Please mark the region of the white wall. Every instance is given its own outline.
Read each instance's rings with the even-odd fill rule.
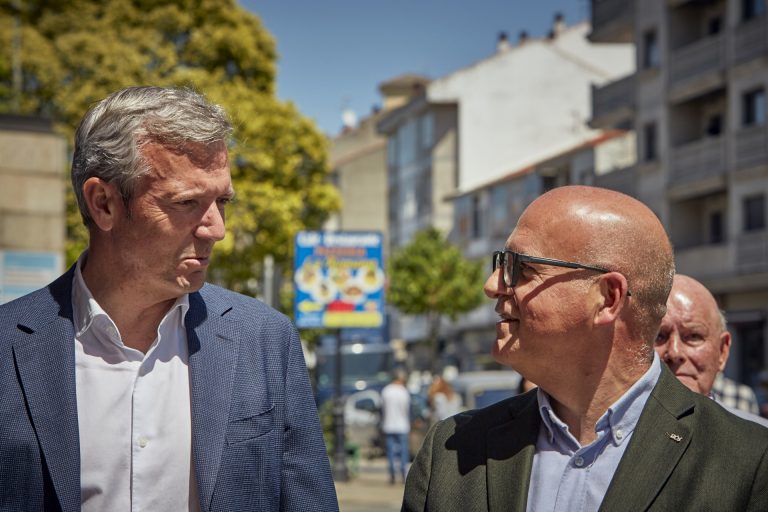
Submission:
[[[495,55],[431,83],[426,90],[429,102],[457,102],[459,106],[459,191],[464,192],[506,174],[558,154],[594,136],[596,132],[585,125],[591,114],[590,84],[600,85],[629,74],[634,68],[634,48],[628,44],[593,44],[586,40],[588,24],[582,23],[568,28],[553,40],[530,40],[523,45]]]

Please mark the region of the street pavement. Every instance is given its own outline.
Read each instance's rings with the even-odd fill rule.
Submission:
[[[336,482],[336,488],[341,512],[398,512],[401,508],[404,486],[400,481],[393,485],[389,483],[389,479],[385,457],[380,457],[370,460],[363,458],[359,463],[359,467],[356,473],[351,476],[348,482]]]

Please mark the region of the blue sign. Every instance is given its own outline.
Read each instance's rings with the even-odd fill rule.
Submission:
[[[385,279],[382,254],[382,235],[377,232],[330,232],[309,231],[296,234],[294,275],[295,293],[294,306],[296,325],[301,328],[381,327],[384,316],[384,291]]]
[[[45,286],[54,280],[61,274],[63,265],[63,258],[61,254],[56,252],[40,252],[0,250],[0,303],[8,302]]]

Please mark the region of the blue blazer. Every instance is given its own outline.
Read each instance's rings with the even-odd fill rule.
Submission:
[[[190,307],[185,319],[189,350],[192,435],[192,450],[201,511],[337,511],[338,507],[328,461],[297,332],[287,318],[254,299],[208,284],[190,296]],[[80,452],[76,393],[73,315],[71,300],[73,268],[49,286],[0,307],[0,510],[36,510],[72,512],[80,510]]]

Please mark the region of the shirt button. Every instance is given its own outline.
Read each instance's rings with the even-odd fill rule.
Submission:
[[[620,440],[623,439],[624,435],[623,431],[621,429],[617,429],[615,432],[615,437]]]
[[[577,467],[582,467],[584,464],[584,459],[581,457],[579,456],[574,459],[574,465]]]
[[[145,448],[147,446],[148,442],[148,440],[144,437],[140,437],[138,441],[138,443],[141,448]]]

